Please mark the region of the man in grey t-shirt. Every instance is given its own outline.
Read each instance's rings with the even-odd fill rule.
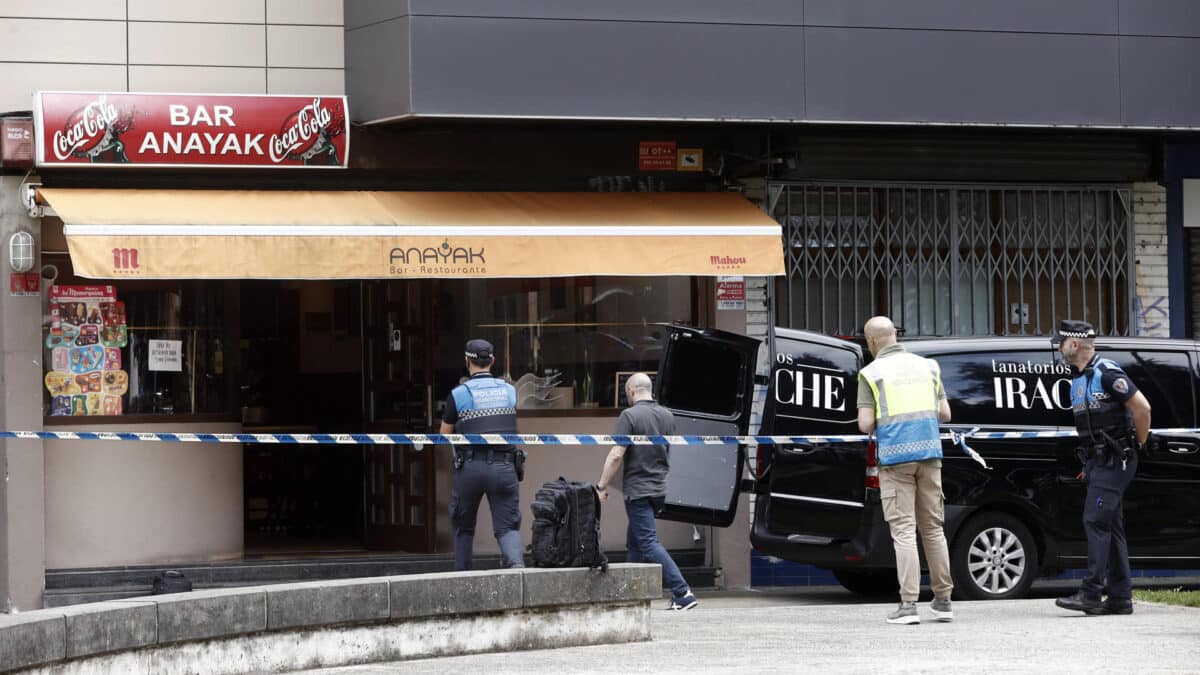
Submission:
[[[669,466],[669,445],[665,444],[614,445],[608,455],[596,488],[602,501],[607,501],[607,486],[623,462],[623,489],[628,520],[627,537],[627,562],[654,562],[661,565],[664,586],[672,592],[671,610],[686,610],[695,607],[698,603],[675,563],[660,542],[656,530],[655,515],[661,511],[665,502],[667,473]],[[631,376],[626,383],[626,394],[631,406],[623,411],[618,419],[614,435],[670,436],[677,432],[672,412],[653,401],[651,379],[643,372]]]

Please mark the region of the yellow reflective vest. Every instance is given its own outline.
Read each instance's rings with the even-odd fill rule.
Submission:
[[[939,365],[935,361],[903,351],[875,360],[860,371],[860,380],[873,391],[875,403],[877,452],[879,464],[885,466],[942,457],[938,415],[942,388]]]

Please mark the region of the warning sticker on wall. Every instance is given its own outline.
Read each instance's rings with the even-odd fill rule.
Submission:
[[[718,310],[745,310],[745,287],[744,276],[718,276],[716,287],[716,301]]]

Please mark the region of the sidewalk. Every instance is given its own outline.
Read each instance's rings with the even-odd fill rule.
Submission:
[[[694,611],[664,612],[665,600],[652,615],[653,642],[645,643],[459,657],[336,669],[319,672],[362,675],[370,673],[521,672],[608,672],[615,673],[686,672],[971,672],[1195,672],[1200,666],[1200,610],[1137,602],[1133,616],[1087,616],[1057,608],[1051,598],[1059,594],[1053,587],[1046,597],[1016,601],[955,602],[956,621],[942,624],[927,620],[927,603],[921,603],[924,622],[917,626],[890,626],[882,620],[895,604],[857,603],[852,595],[833,587],[824,589],[709,594]]]

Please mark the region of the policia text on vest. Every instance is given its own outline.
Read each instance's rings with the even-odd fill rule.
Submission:
[[[455,446],[453,489],[450,502],[450,517],[454,533],[455,567],[458,571],[471,569],[477,512],[482,498],[486,495],[491,513],[494,534],[500,546],[504,568],[524,567],[520,529],[519,482],[523,477],[525,453],[511,445]],[[440,433],[483,434],[517,434],[516,391],[510,384],[491,375],[490,369],[494,361],[494,348],[485,340],[476,339],[467,342],[464,361],[470,378],[453,389],[446,401]]]

